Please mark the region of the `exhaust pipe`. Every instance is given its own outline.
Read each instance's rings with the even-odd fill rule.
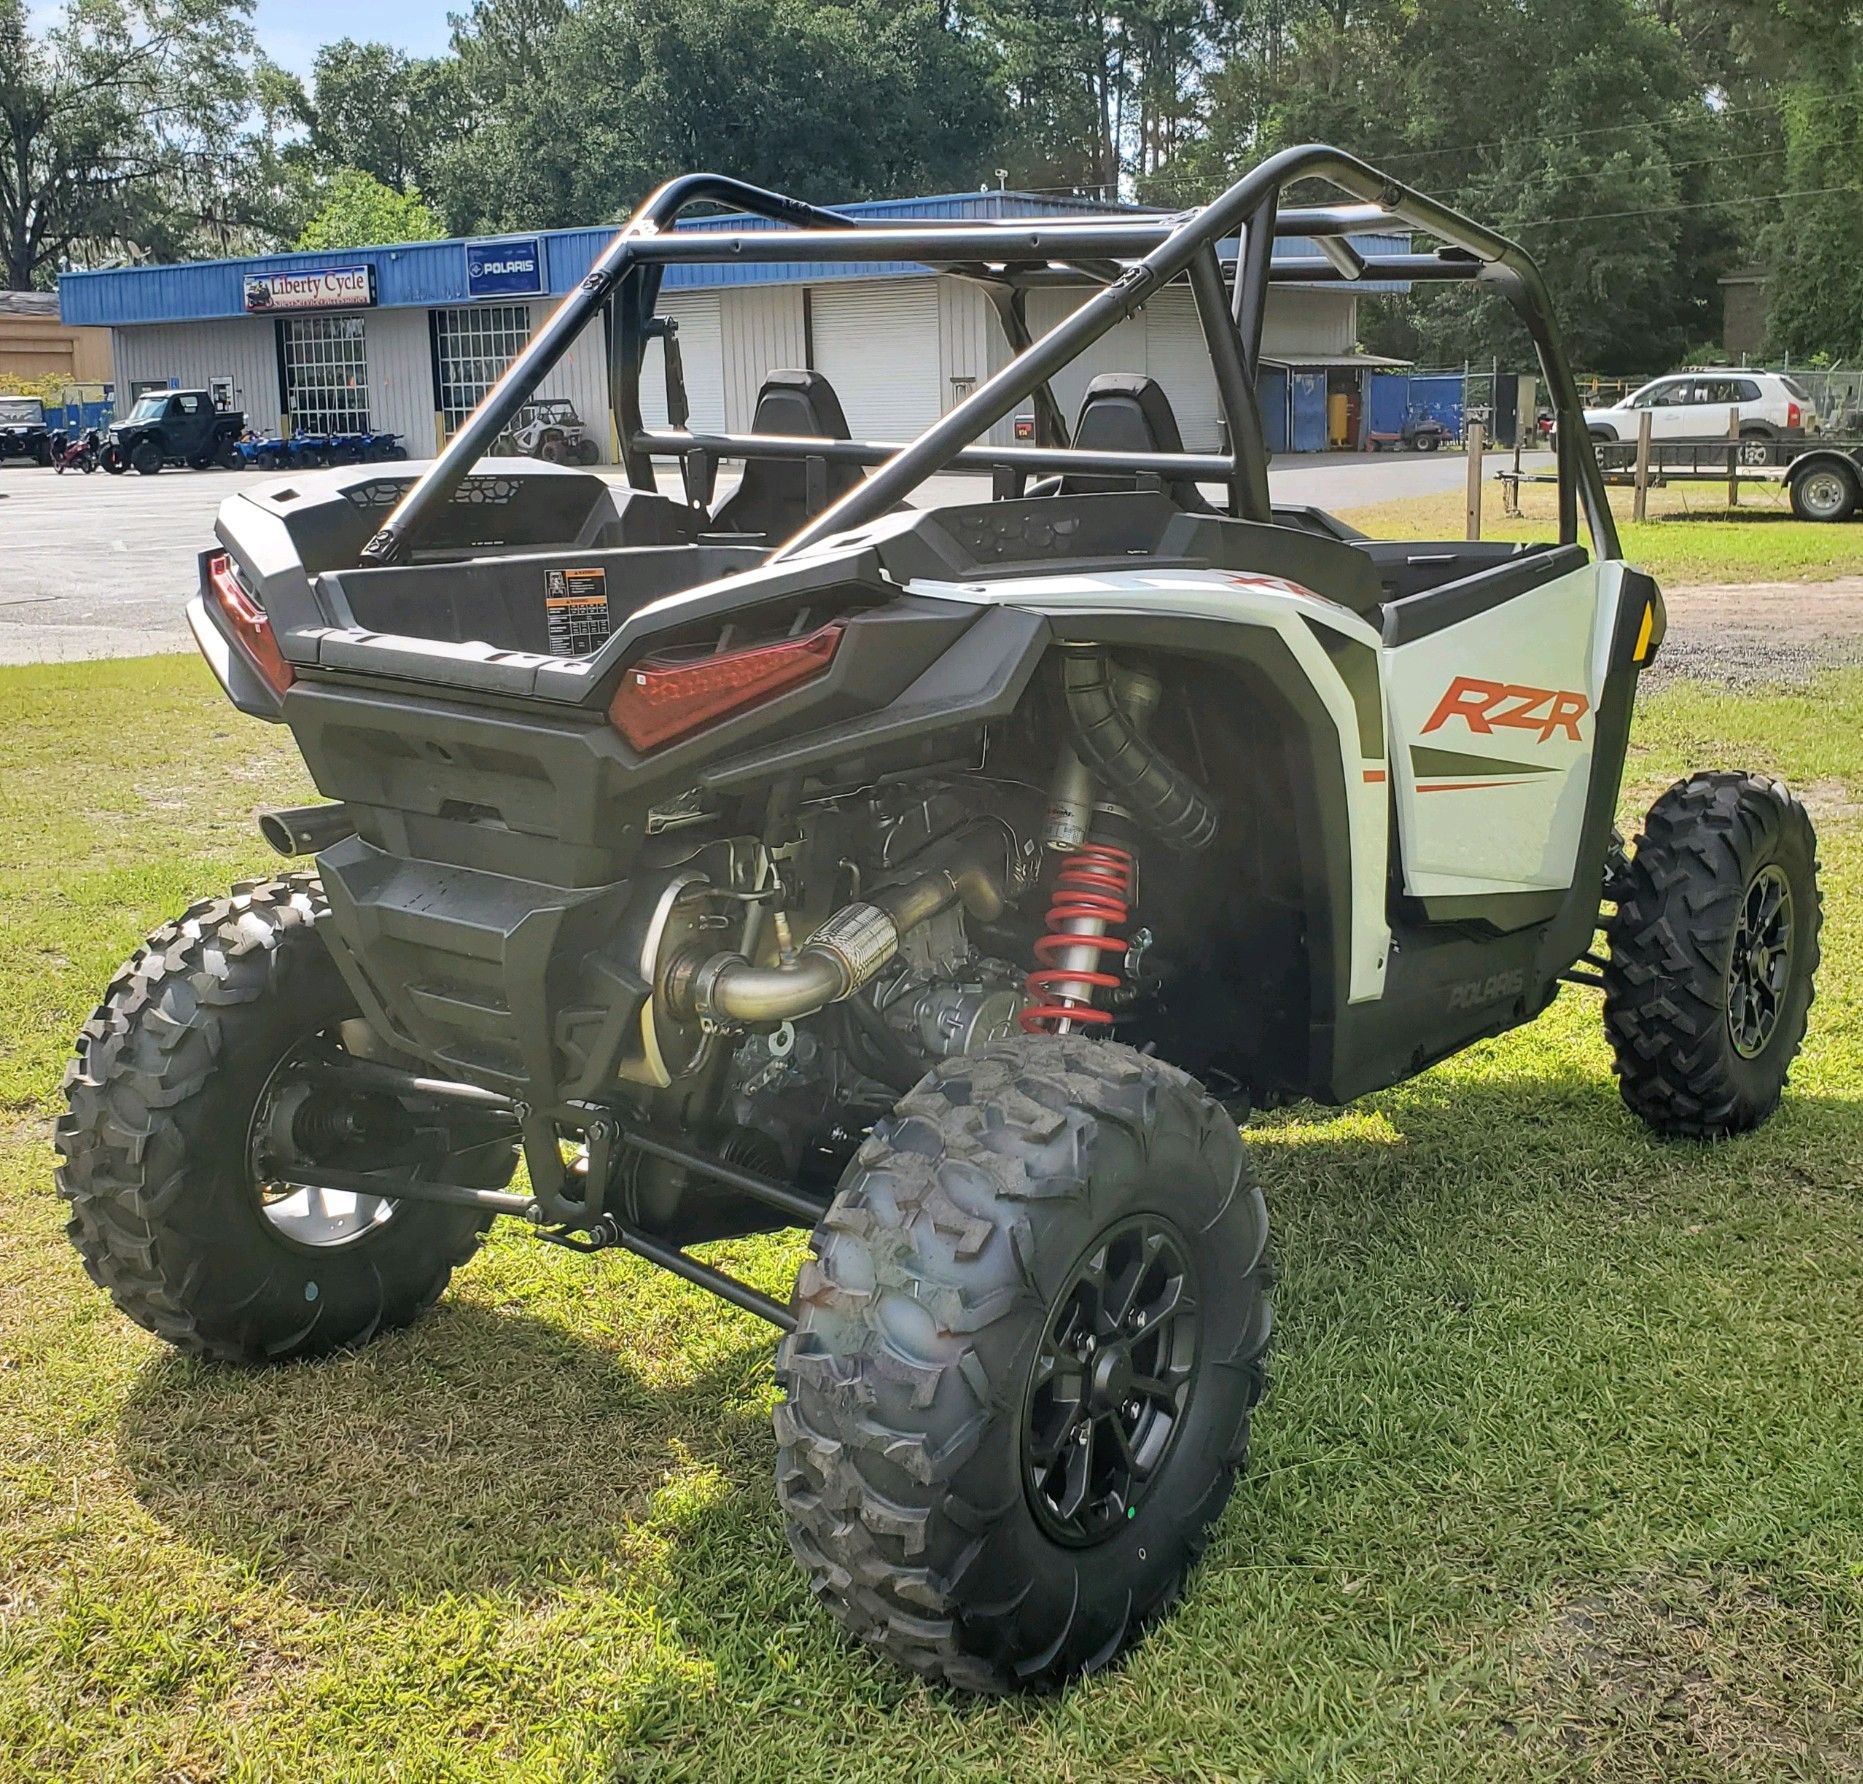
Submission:
[[[982,921],[1000,916],[1017,866],[1015,844],[1006,829],[990,826],[964,832],[934,853],[940,864],[918,878],[835,912],[788,962],[767,967],[753,965],[741,953],[727,952],[703,958],[689,951],[672,960],[660,986],[668,1011],[680,1019],[709,1018],[753,1025],[797,1019],[849,996],[871,980],[896,954],[903,934],[959,901]]]
[[[258,821],[261,832],[268,844],[281,856],[294,858],[314,855],[354,834],[357,826],[346,805],[339,802],[261,812]]]

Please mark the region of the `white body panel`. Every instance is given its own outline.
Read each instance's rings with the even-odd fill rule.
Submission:
[[[1455,897],[1565,888],[1571,884],[1590,781],[1596,720],[1621,599],[1622,565],[1588,565],[1446,628],[1384,652],[1388,727],[1405,890],[1418,897]]]
[[[1308,620],[1376,649],[1380,636],[1367,622],[1344,607],[1270,575],[1213,570],[1137,570],[954,584],[914,580],[911,593],[958,599],[970,605],[988,602],[1049,614],[1167,614],[1265,628],[1281,639],[1320,697],[1333,722],[1347,793],[1352,870],[1348,999],[1355,1003],[1382,996],[1391,938],[1385,907],[1389,822],[1385,761],[1362,752],[1357,712],[1348,686],[1312,629]]]

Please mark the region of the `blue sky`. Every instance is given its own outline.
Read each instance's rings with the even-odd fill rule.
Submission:
[[[362,41],[387,41],[416,55],[436,54],[449,41],[448,0],[335,0],[258,0],[254,19],[260,44],[274,61],[307,77],[319,45],[349,36]],[[466,11],[468,0],[451,0],[450,10]]]
[[[450,38],[448,10],[467,11],[470,0],[308,0],[258,0],[254,17],[259,42],[274,61],[307,77],[319,46],[348,36],[363,41],[386,41],[419,56],[444,50]],[[63,11],[58,0],[31,0],[27,12],[30,24],[42,27]]]

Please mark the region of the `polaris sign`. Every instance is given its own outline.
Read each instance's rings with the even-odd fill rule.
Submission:
[[[504,296],[540,295],[543,291],[541,246],[538,237],[468,242],[465,247],[468,295],[474,298]]]
[[[245,311],[262,313],[291,310],[346,309],[372,306],[376,303],[375,269],[371,264],[341,267],[246,274],[243,281],[243,298]]]

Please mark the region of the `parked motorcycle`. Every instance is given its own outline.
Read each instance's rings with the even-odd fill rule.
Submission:
[[[88,476],[99,468],[101,449],[100,433],[95,428],[87,430],[74,441],[63,433],[55,434],[52,445],[52,464],[57,473],[62,474],[68,469],[77,470]]]

